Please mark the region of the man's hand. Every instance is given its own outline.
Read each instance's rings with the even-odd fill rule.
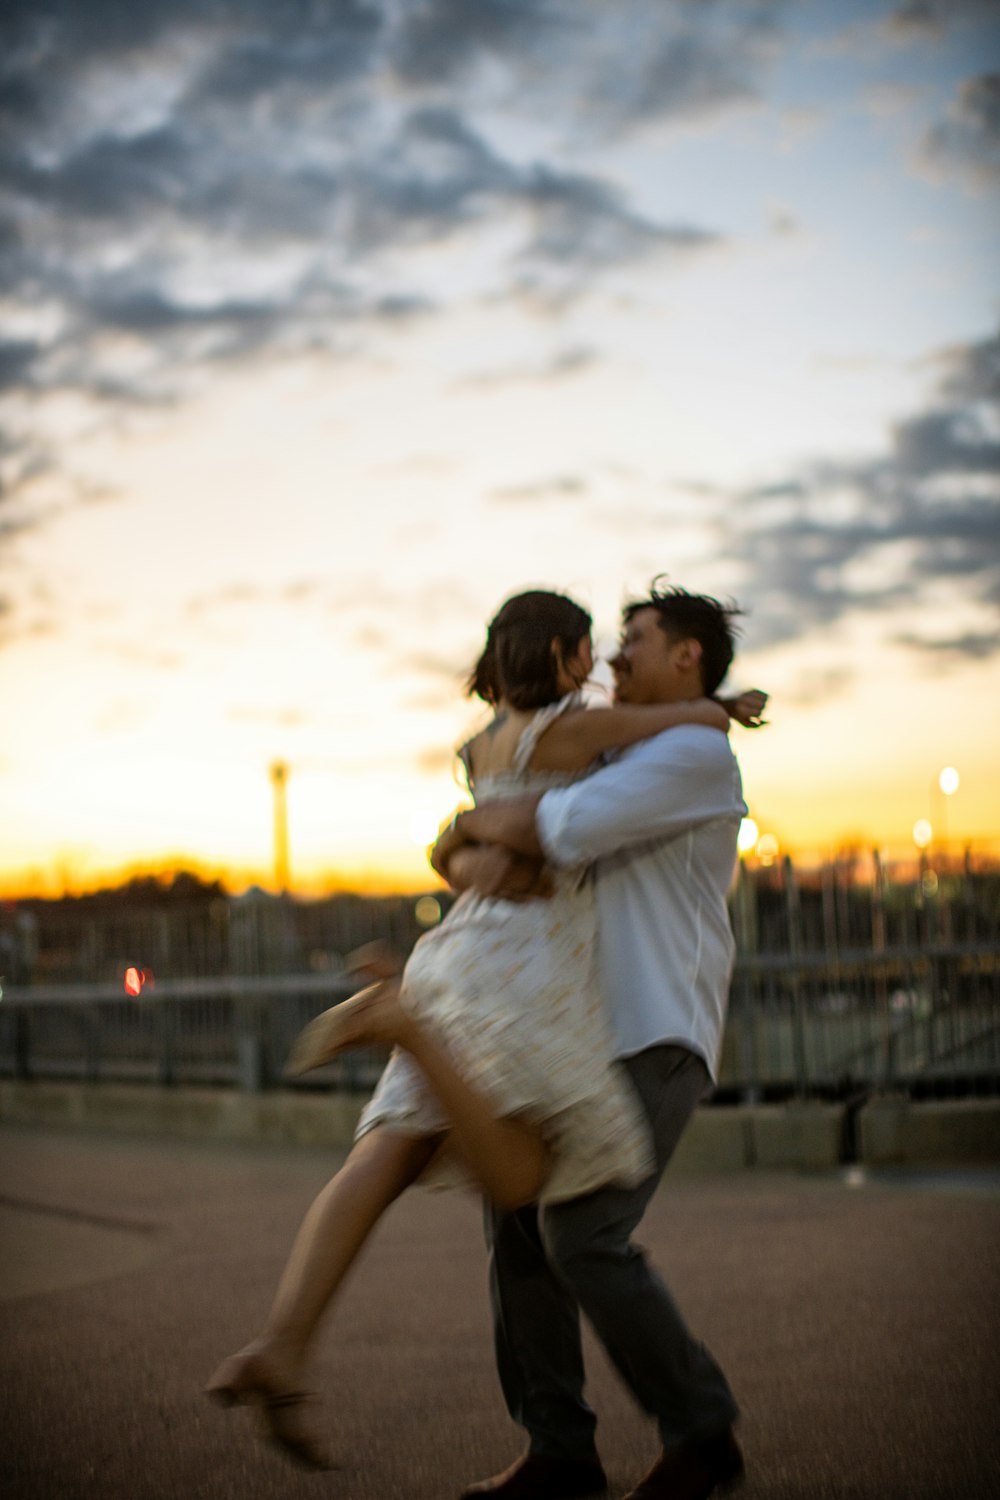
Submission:
[[[460,891],[471,889],[481,896],[504,899],[517,902],[551,897],[554,888],[551,875],[542,861],[515,855],[495,845],[464,844],[453,852],[448,861],[448,880],[453,889]]]

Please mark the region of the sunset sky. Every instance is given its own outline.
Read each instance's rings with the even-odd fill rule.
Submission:
[[[734,735],[753,817],[787,849],[818,858],[851,841],[911,852],[913,821],[928,816],[953,845],[1000,853],[1000,13],[994,0],[287,0],[13,1],[0,22],[0,893],[78,889],[132,870],[184,865],[240,883],[272,881],[271,762],[286,760],[293,886],[429,885],[421,842],[459,800],[452,750],[483,718],[460,690],[489,618],[507,594],[534,585],[568,590],[594,611],[598,643],[613,643],[621,604],[655,575],[740,601],[747,613],[734,682],[771,691],[770,727]],[[950,764],[962,780],[946,806],[935,779]]]

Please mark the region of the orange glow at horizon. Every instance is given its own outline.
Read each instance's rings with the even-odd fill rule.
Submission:
[[[0,900],[53,899],[86,895],[101,889],[116,889],[131,881],[152,879],[167,887],[178,875],[189,875],[208,884],[218,882],[227,893],[237,895],[252,888],[275,894],[272,869],[266,861],[257,866],[207,864],[195,858],[185,859],[175,854],[167,859],[92,866],[69,877],[65,869],[45,873],[37,869],[11,874],[0,871]],[[945,850],[933,838],[919,845],[913,837],[890,844],[880,840],[851,836],[829,846],[789,846],[767,831],[740,856],[745,863],[769,865],[787,854],[799,868],[814,869],[839,859],[860,857],[864,864],[876,851],[884,863],[910,866],[921,848],[954,866],[969,853],[975,861],[1000,862],[1000,838],[952,839]],[[293,873],[288,892],[294,899],[315,900],[342,894],[358,894],[375,897],[438,894],[445,886],[420,853],[415,860],[403,857],[397,864],[378,865],[364,861]]]

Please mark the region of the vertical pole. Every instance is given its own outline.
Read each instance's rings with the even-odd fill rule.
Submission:
[[[884,1090],[892,1087],[893,1064],[886,966],[882,958],[886,948],[885,889],[884,869],[879,851],[875,849],[873,853],[872,920],[872,942],[875,958],[875,998],[880,1040],[880,1085]]]
[[[288,776],[288,765],[277,760],[270,767],[274,801],[274,883],[278,894],[287,895],[289,883],[289,851],[286,789]]]
[[[235,999],[233,1008],[236,1037],[237,1086],[242,1092],[259,1093],[264,1089],[266,1082],[265,1052],[262,1031],[262,1005],[255,997],[244,996]]]
[[[28,1007],[22,1004],[16,1006],[13,1011],[15,1076],[21,1079],[28,1079],[32,1076],[30,1022]]]
[[[939,1006],[937,960],[932,950],[938,936],[935,905],[932,895],[932,873],[926,848],[920,852],[918,881],[918,971],[921,976],[920,999],[922,1005],[926,998],[925,1025],[925,1065],[934,1061],[938,1052],[937,1033]]]
[[[803,1012],[802,979],[800,964],[802,947],[801,911],[798,889],[791,857],[786,855],[784,859],[785,898],[789,952],[791,966],[789,983],[792,1004],[793,1050],[797,1097],[804,1098],[806,1094],[808,1068],[805,1041],[805,1018]]]
[[[749,966],[745,964],[737,981],[734,998],[738,1001],[741,1064],[743,1076],[743,1102],[750,1106],[760,1102],[757,1057],[757,1012],[754,1002],[754,981]],[[755,886],[745,861],[740,859],[735,907],[738,955],[746,959],[757,951]],[[748,1148],[746,1165],[754,1165]]]

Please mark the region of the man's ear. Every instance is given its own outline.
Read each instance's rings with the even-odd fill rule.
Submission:
[[[676,643],[674,655],[675,666],[686,672],[699,670],[702,657],[702,644],[695,638],[686,638]]]

